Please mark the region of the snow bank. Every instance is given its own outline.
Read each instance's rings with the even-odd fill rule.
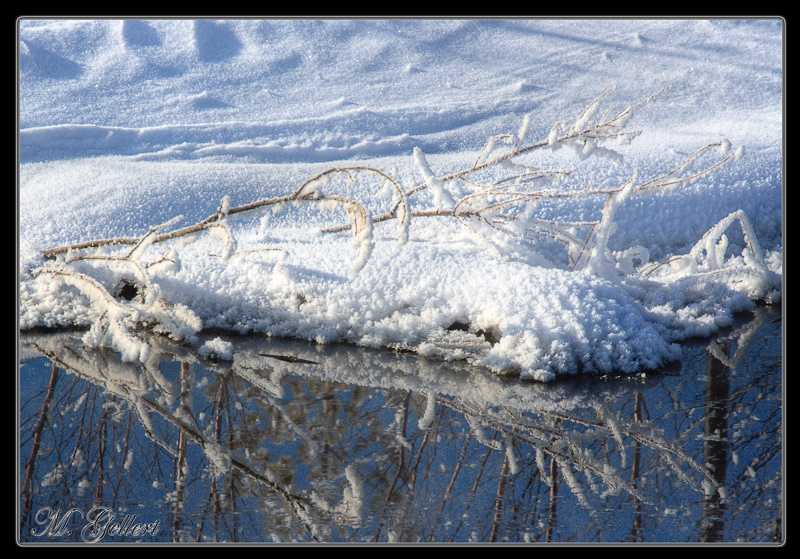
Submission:
[[[412,350],[424,355],[465,361],[539,380],[584,372],[635,372],[659,366],[681,355],[677,342],[730,324],[734,313],[752,308],[755,300],[779,301],[782,262],[781,27],[777,21],[461,21],[344,20],[224,21],[89,21],[39,20],[20,24],[20,327],[92,325],[96,344],[135,338],[135,326],[149,325],[188,342],[202,327]],[[746,146],[745,155],[694,181],[652,191],[621,191],[611,199],[575,196],[545,199],[517,221],[535,224],[596,221],[592,254],[576,268],[562,242],[498,235],[476,222],[410,214],[450,210],[471,191],[465,182],[441,179],[472,165],[490,137],[497,151],[549,139],[558,120],[581,126],[602,114],[580,114],[590,101],[613,85],[619,86],[604,102],[625,107],[668,85],[670,89],[632,118],[640,135],[613,149],[622,156],[609,159],[600,143],[583,144],[579,150],[547,150],[521,162],[538,168],[574,170],[560,188],[572,193],[585,187],[618,189],[636,175],[643,181],[669,171],[702,146],[726,138],[720,148]],[[46,249],[89,240],[140,236],[180,215],[164,232],[199,222],[222,210],[213,228],[201,234],[146,246],[125,261],[130,247],[105,247],[78,261],[74,250],[54,264],[41,255]],[[388,177],[331,177],[308,186],[309,201],[270,205],[246,214],[228,215],[230,208],[294,192],[307,180],[328,168],[377,168]],[[374,219],[422,184],[425,188],[408,197],[408,215],[364,228],[359,236],[321,231],[348,222],[346,210]],[[120,298],[123,279],[139,286],[130,299]],[[497,165],[498,173],[521,172],[510,159]],[[555,232],[576,241],[587,227]],[[143,348],[121,343],[117,349],[140,355]],[[208,352],[225,359],[225,347],[207,346]],[[43,265],[69,271],[41,273]],[[122,333],[109,335],[110,319]]]

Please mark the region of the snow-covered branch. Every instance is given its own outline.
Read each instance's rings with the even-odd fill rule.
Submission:
[[[529,142],[531,119],[526,115],[516,133],[496,135],[487,140],[476,159],[462,170],[439,177],[420,149],[414,149],[413,161],[424,182],[406,190],[389,174],[377,168],[357,165],[330,168],[311,177],[289,194],[265,198],[234,207],[227,195],[213,214],[191,225],[167,231],[180,217],[158,226],[139,237],[121,237],[88,241],[48,249],[42,255],[49,261],[36,272],[73,285],[90,298],[100,318],[87,336],[87,343],[110,343],[132,358],[141,353],[131,329],[146,326],[178,338],[189,338],[203,326],[191,309],[166,301],[153,277],[165,267],[180,266],[179,246],[172,244],[156,258],[147,255],[162,243],[206,233],[224,245],[221,253],[212,255],[227,261],[236,256],[243,257],[253,249],[241,250],[232,221],[269,212],[278,213],[291,206],[308,205],[321,211],[343,209],[348,223],[320,229],[322,234],[350,230],[355,253],[351,271],[358,273],[372,256],[375,224],[397,219],[397,240],[402,246],[409,238],[412,219],[454,219],[505,259],[504,242],[509,238],[527,245],[538,256],[538,244],[556,241],[566,248],[567,269],[617,283],[658,280],[669,274],[721,274],[732,262],[763,284],[765,294],[776,281],[766,264],[747,216],[742,211],[734,212],[711,229],[686,256],[653,264],[646,249],[638,246],[612,252],[609,242],[616,229],[615,217],[620,207],[630,200],[656,191],[666,193],[701,179],[742,157],[742,148],[733,149],[727,140],[707,144],[666,173],[642,179],[636,171],[622,184],[599,186],[592,180],[584,187],[564,184],[575,175],[568,169],[539,169],[526,158],[535,151],[566,149],[574,151],[580,162],[590,157],[608,158],[616,165],[623,156],[609,144],[625,144],[640,133],[626,128],[634,114],[662,94],[666,89],[620,111],[601,110],[612,89],[595,98],[570,125],[560,120],[539,141]],[[724,258],[728,240],[724,232],[736,220],[741,224],[747,249],[741,262]],[[569,217],[568,201],[598,200],[598,218]],[[554,205],[568,212],[565,217],[554,217],[544,209]],[[376,211],[376,199],[384,199],[385,211]],[[106,252],[120,246],[129,247],[119,255]]]

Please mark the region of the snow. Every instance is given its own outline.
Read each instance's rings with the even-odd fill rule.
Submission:
[[[135,329],[143,325],[193,344],[201,327],[411,350],[425,356],[465,360],[495,371],[543,381],[581,373],[640,373],[679,358],[682,339],[715,332],[758,301],[782,301],[783,29],[781,20],[505,19],[86,20],[24,19],[19,22],[19,327],[93,326],[84,342],[113,346],[128,359],[147,358]],[[624,188],[608,196],[547,198],[531,202],[507,231],[536,227],[571,243],[519,239],[474,219],[411,215],[473,208],[480,200],[464,181],[446,178],[504,151],[540,141],[549,147],[487,169],[495,178],[544,169],[572,171],[547,183],[549,192]],[[217,215],[207,231],[165,242],[154,242],[156,232],[136,245],[112,246],[45,259],[42,251],[78,242],[119,237],[142,237],[158,225],[167,233]],[[558,142],[558,136],[643,101],[666,87],[657,98],[620,119],[640,134],[615,141]],[[669,178],[687,177],[725,156],[731,160],[717,171],[671,186],[639,191],[633,186],[672,171],[709,143],[715,145]],[[259,200],[288,196],[301,190],[306,197],[235,214],[234,209]],[[217,358],[228,359],[231,348],[214,341],[202,349]],[[574,250],[586,237],[585,222],[596,222],[591,251]],[[118,300],[122,279],[139,286],[132,300]],[[374,221],[395,205],[398,219]],[[348,223],[357,231],[323,232]]]
[[[220,359],[229,361],[233,359],[233,343],[222,340],[219,336],[214,338],[215,339],[209,340],[202,344],[198,350],[199,354],[206,358]]]

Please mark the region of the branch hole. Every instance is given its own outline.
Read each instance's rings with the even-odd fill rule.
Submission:
[[[122,279],[117,288],[117,296],[127,301],[131,301],[140,296],[141,289],[143,289],[134,282],[128,279]]]

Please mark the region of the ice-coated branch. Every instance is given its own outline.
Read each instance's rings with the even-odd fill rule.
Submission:
[[[135,242],[130,250],[123,256],[99,254],[76,254],[73,249],[52,264],[48,264],[33,272],[38,276],[50,276],[73,286],[90,299],[93,306],[100,314],[84,337],[84,342],[91,347],[110,346],[120,351],[124,359],[131,361],[145,361],[150,347],[131,332],[131,328],[145,326],[176,339],[191,339],[202,327],[202,322],[192,310],[182,305],[173,304],[162,297],[158,284],[153,282],[145,264],[141,263],[141,258],[160,230],[181,218],[176,218],[164,224],[153,228]],[[105,264],[105,272],[112,277],[103,282],[89,274],[89,270],[81,270],[77,267],[84,263],[92,264],[97,262]],[[133,271],[133,280],[129,273]]]
[[[233,208],[227,198],[215,213],[202,221],[168,233],[155,234],[176,220],[152,230],[140,238],[124,237],[71,244],[44,251],[45,258],[51,258],[67,252],[116,245],[135,245],[134,251],[142,252],[147,246],[207,230],[220,232],[226,219],[270,206],[302,202],[342,204],[351,216],[350,223],[324,229],[323,232],[336,232],[351,229],[355,237],[361,240],[354,270],[360,268],[369,252],[371,239],[366,222],[377,223],[398,218],[398,238],[401,243],[407,241],[409,223],[412,218],[429,217],[452,217],[474,230],[467,220],[476,218],[498,231],[514,235],[504,224],[515,218],[502,213],[503,209],[537,204],[540,200],[590,196],[617,195],[623,187],[596,190],[590,185],[583,190],[569,191],[558,188],[539,188],[542,181],[558,183],[571,172],[563,170],[542,170],[511,162],[515,158],[539,149],[556,149],[566,146],[576,150],[582,159],[591,155],[619,156],[598,144],[609,140],[626,141],[640,132],[623,129],[635,112],[655,99],[669,88],[664,88],[640,102],[613,114],[610,107],[596,122],[592,121],[603,102],[614,89],[609,89],[592,101],[569,127],[562,122],[555,124],[545,139],[526,145],[525,138],[529,134],[530,118],[525,117],[516,135],[502,134],[488,139],[472,166],[443,177],[437,177],[419,149],[414,150],[414,160],[424,179],[423,183],[405,192],[390,175],[376,168],[364,166],[336,167],[324,171],[308,179],[289,195],[262,199]],[[358,175],[376,176],[393,189],[395,200],[389,211],[382,214],[370,215],[359,200],[322,193],[322,189],[336,176],[345,176],[352,181]],[[632,187],[633,192],[676,186],[700,178],[740,155],[740,151],[728,155],[724,160],[684,178],[674,178],[714,145],[728,151],[731,144],[717,143],[704,147],[670,172]],[[565,233],[573,225],[538,222],[526,233],[559,240],[568,245],[573,253],[592,249]],[[411,210],[408,198],[425,189],[434,191],[434,209]],[[461,181],[477,190],[446,205],[442,202],[451,197],[445,186],[452,181]],[[517,171],[495,179],[487,186],[476,178],[479,172],[491,168],[506,168]],[[233,236],[228,232],[226,239],[226,255],[230,256],[235,249]],[[508,151],[495,155],[498,142],[513,146]]]
[[[592,183],[579,190],[560,188],[561,182],[572,174],[569,170],[545,170],[517,163],[519,156],[541,149],[558,149],[565,146],[576,151],[580,160],[591,156],[608,157],[617,162],[621,157],[618,153],[600,144],[611,139],[623,144],[640,133],[624,129],[635,112],[655,99],[669,88],[664,88],[639,103],[627,107],[615,113],[609,108],[594,122],[601,105],[613,90],[608,90],[592,101],[570,126],[558,121],[545,139],[526,145],[524,141],[531,121],[525,117],[516,135],[502,134],[488,138],[471,167],[438,178],[419,149],[415,149],[414,159],[424,181],[406,192],[404,202],[423,190],[433,191],[433,208],[408,211],[405,204],[402,216],[408,218],[451,217],[480,236],[484,230],[535,242],[539,239],[552,239],[565,244],[570,256],[570,268],[610,277],[610,266],[614,261],[607,253],[607,242],[612,229],[614,212],[625,200],[654,191],[669,191],[702,178],[742,156],[741,148],[733,150],[727,140],[711,143],[698,150],[684,161],[664,174],[638,182],[635,177],[620,186],[598,188]],[[597,221],[544,220],[537,217],[536,209],[543,200],[553,202],[590,197],[605,198],[605,204],[601,216]],[[445,185],[458,180],[474,190],[456,200],[450,199]],[[705,153],[711,152],[716,147],[721,158],[696,170],[691,170]],[[400,200],[388,212],[372,216],[373,223],[397,218]],[[479,172],[491,169],[509,172],[486,183],[479,178]],[[344,231],[350,225],[326,228],[324,232]],[[576,229],[586,229],[584,239],[576,237]],[[494,154],[500,145],[512,145],[504,152]]]

